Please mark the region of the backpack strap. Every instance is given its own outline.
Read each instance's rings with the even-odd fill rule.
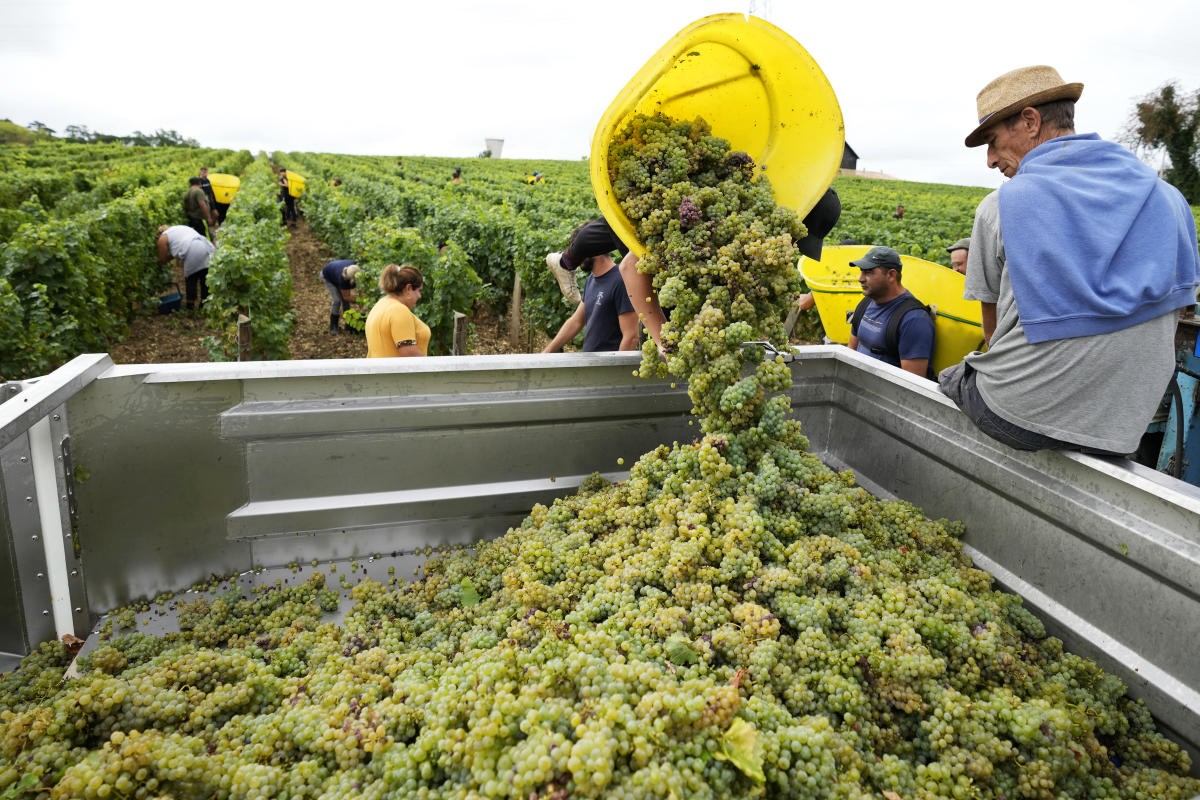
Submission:
[[[904,316],[911,312],[919,309],[931,314],[931,309],[910,293],[896,308],[889,319],[885,334],[885,339],[888,355],[893,358],[899,359],[900,355],[899,348],[899,327]]]
[[[852,333],[856,331],[865,313],[865,311],[871,300],[864,296],[860,301],[854,310],[847,315],[847,319],[850,323]]]

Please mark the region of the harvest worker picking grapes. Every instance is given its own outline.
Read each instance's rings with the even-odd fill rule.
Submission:
[[[214,246],[206,237],[189,226],[179,225],[172,226],[162,225],[157,230],[157,258],[160,263],[166,263],[173,258],[178,259],[182,262],[185,279],[185,308],[190,309],[197,308],[208,296],[207,278],[208,262],[214,251]]]
[[[1051,66],[1032,66],[1011,71],[990,82],[977,96],[978,124],[965,140],[966,147],[986,146],[987,164],[1012,179],[979,203],[968,256],[964,298],[981,301],[988,352],[975,352],[939,375],[941,388],[985,434],[1019,450],[1070,449],[1120,457],[1133,452],[1160,402],[1174,371],[1174,339],[1179,309],[1194,304],[1200,269],[1195,222],[1184,197],[1123,147],[1074,130],[1074,110],[1083,84],[1065,82]]]

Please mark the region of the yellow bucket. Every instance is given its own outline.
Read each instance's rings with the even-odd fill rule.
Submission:
[[[213,190],[216,202],[224,204],[229,204],[240,187],[240,179],[236,176],[230,174],[218,173],[210,173],[208,177]]]
[[[304,177],[296,173],[287,169],[286,174],[288,182],[288,188],[289,194],[294,198],[300,198],[306,189]]]
[[[983,337],[980,302],[963,299],[965,276],[947,267],[908,255],[901,255],[903,286],[922,302],[935,308],[935,338],[933,368],[938,372],[961,361],[966,354],[982,347]],[[847,344],[850,334],[849,317],[863,296],[858,280],[860,270],[848,263],[861,257],[871,248],[867,245],[824,246],[820,262],[803,256],[799,264],[800,271],[813,294],[817,310],[827,337],[834,342]]]
[[[812,57],[785,32],[761,19],[737,14],[721,14],[702,18],[680,31],[647,62],[612,102],[599,123],[593,138],[590,159],[591,182],[602,214],[620,238],[640,255],[645,251],[613,193],[608,153],[609,143],[634,115],[661,112],[676,119],[691,120],[700,115],[708,122],[714,135],[727,139],[734,149],[746,152],[768,176],[777,202],[805,217],[832,182],[843,157],[844,131],[841,111],[832,87]]]

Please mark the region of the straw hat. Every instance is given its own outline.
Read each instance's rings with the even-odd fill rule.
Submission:
[[[1065,83],[1057,71],[1050,66],[1030,66],[1008,72],[989,83],[977,96],[977,106],[979,125],[965,139],[966,147],[974,147],[984,144],[983,130],[994,122],[1001,121],[1024,108],[1063,99],[1078,100],[1081,95],[1083,83]]]

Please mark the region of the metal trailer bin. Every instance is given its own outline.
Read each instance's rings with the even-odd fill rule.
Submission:
[[[695,438],[684,387],[632,377],[639,354],[608,353],[255,363],[115,366],[105,355],[81,356],[49,376],[6,387],[13,396],[0,406],[0,572],[0,667],[8,668],[39,642],[70,630],[82,635],[111,607],[208,577],[314,559],[350,558],[499,536],[538,503],[570,492],[592,471],[612,474],[658,444]],[[837,346],[799,348],[793,367],[792,403],[815,453],[834,466],[853,468],[866,488],[918,504],[928,516],[964,520],[966,553],[1029,606],[1070,649],[1097,661],[1143,699],[1166,732],[1195,754],[1200,744],[1200,489],[1130,462],[1057,452],[1017,453],[979,434],[933,384]]]

